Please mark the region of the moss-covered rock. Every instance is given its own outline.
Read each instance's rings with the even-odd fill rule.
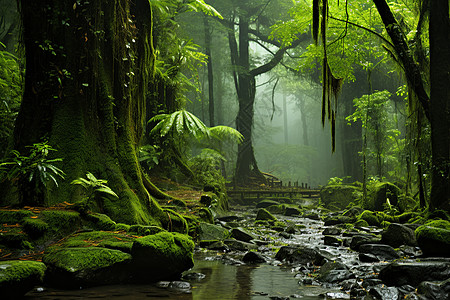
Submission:
[[[129,228],[128,232],[141,236],[143,236],[155,234],[160,232],[165,231],[165,230],[160,227],[151,225],[131,225]]]
[[[171,209],[163,209],[165,216],[161,219],[161,223],[162,223],[164,228],[169,231],[173,231],[185,234],[187,234],[189,230],[188,225],[188,224],[184,218],[178,213]]]
[[[40,218],[48,224],[50,229],[55,236],[60,237],[71,233],[75,231],[80,227],[82,222],[80,214],[78,212],[63,210],[43,210],[40,214]]]
[[[268,211],[273,214],[284,214],[286,207],[284,204],[281,204],[277,205],[272,205],[265,208]]]
[[[270,212],[263,208],[262,208],[257,211],[256,220],[269,221],[277,221],[277,218],[273,216]]]
[[[413,198],[409,196],[404,195],[400,195],[398,198],[398,202],[397,206],[400,212],[402,213],[412,211],[417,204],[417,201]]]
[[[389,182],[380,182],[373,184],[370,188],[368,196],[368,200],[365,208],[371,210],[382,211],[384,208],[384,204],[386,204],[388,199],[391,205],[398,206],[398,196],[400,195],[401,191],[397,186]]]
[[[360,219],[358,220],[354,223],[355,228],[356,227],[368,227],[369,225],[367,221],[363,219]]]
[[[40,237],[44,235],[49,229],[49,225],[44,221],[40,219],[36,218],[25,218],[23,222],[23,227],[25,232],[31,237],[35,239]]]
[[[377,216],[376,213],[373,212],[368,210],[365,210],[359,217],[358,219],[360,220],[364,220],[371,226],[380,226],[380,221]]]
[[[450,222],[445,220],[434,220],[426,223],[422,226],[418,227],[415,231],[417,241],[425,256],[437,256],[450,257]]]
[[[198,237],[200,241],[207,240],[223,240],[229,237],[230,235],[229,231],[226,229],[220,226],[207,223],[201,222],[197,228],[198,228]]]
[[[200,208],[198,212],[199,219],[202,221],[207,223],[214,224],[214,218],[212,213],[210,209],[208,208]]]
[[[84,216],[86,220],[87,220],[93,223],[93,227],[97,230],[115,230],[116,227],[116,223],[108,216],[104,214],[98,213],[89,213]]]
[[[277,205],[281,204],[277,201],[268,199],[263,199],[265,200],[262,200],[256,204],[256,208],[266,208],[270,206]]]
[[[132,246],[133,265],[135,276],[135,280],[143,282],[149,282],[159,280],[164,280],[173,279],[179,277],[183,271],[187,270],[193,267],[193,257],[194,243],[188,236],[177,233],[163,232],[153,235],[151,235],[136,239]]]
[[[121,223],[117,223],[114,230],[119,231],[127,231],[125,232],[129,231],[131,226],[127,224]]]
[[[24,210],[0,209],[0,224],[12,224],[21,223],[24,219],[32,216],[36,216],[36,214],[31,211],[27,210]]]
[[[0,245],[5,246],[11,248],[23,249],[26,242],[28,242],[28,237],[23,231],[23,229],[21,225],[17,224],[18,225],[12,225],[15,227],[10,227],[10,225],[6,224],[1,224],[0,227]]]
[[[12,260],[10,261],[4,261],[0,262],[0,294],[2,299],[18,299],[33,288],[34,286],[42,283],[46,267],[44,263],[33,261],[26,261]]]
[[[128,282],[131,276],[130,272],[128,268],[132,258],[130,254],[117,250],[98,247],[68,247],[64,248],[52,248],[52,250],[45,253],[43,257],[43,262],[47,265],[46,282],[51,285],[59,287],[70,288],[76,288],[99,285],[124,283],[122,282]]]
[[[320,192],[321,202],[324,206],[328,208],[345,209],[350,203],[354,203],[363,196],[360,188],[358,187],[347,185],[328,185],[323,187]]]

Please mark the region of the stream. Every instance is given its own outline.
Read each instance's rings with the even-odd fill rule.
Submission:
[[[370,264],[357,262],[358,253],[350,250],[343,246],[325,246],[322,233],[325,227],[323,221],[307,218],[276,215],[279,220],[289,224],[294,224],[299,230],[292,234],[283,236],[280,232],[254,223],[255,210],[247,207],[238,207],[238,209],[230,211],[230,215],[236,215],[241,226],[256,235],[260,241],[257,252],[264,256],[267,262],[256,264],[246,264],[241,261],[246,251],[236,251],[222,252],[197,248],[194,255],[195,263],[194,268],[184,273],[183,281],[175,288],[167,287],[168,282],[148,285],[124,285],[104,286],[75,290],[58,290],[50,288],[38,288],[28,293],[24,299],[197,299],[292,299],[299,298],[307,300],[320,299],[350,299],[349,295],[341,291],[337,284],[321,284],[314,280],[309,280],[306,276],[307,272],[298,264],[289,264],[275,260],[275,254],[281,246],[305,245],[316,248],[326,253],[336,261],[341,262],[350,268],[370,268]],[[312,210],[313,215],[319,213]],[[226,226],[226,222],[221,223]]]

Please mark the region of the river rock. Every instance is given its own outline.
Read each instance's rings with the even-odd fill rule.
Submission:
[[[370,288],[369,293],[369,295],[371,295],[376,298],[374,299],[385,300],[396,300],[400,299],[400,294],[397,288],[395,287],[389,287],[382,284],[379,284],[374,287]]]
[[[324,225],[326,226],[339,225],[337,224],[353,223],[354,221],[354,219],[350,217],[346,216],[335,216],[337,217],[326,218],[324,221]]]
[[[266,262],[266,260],[262,254],[252,251],[249,251],[244,255],[243,260],[246,263],[262,263]]]
[[[250,242],[251,240],[255,239],[255,236],[244,229],[242,228],[233,228],[231,231],[231,236],[236,239],[242,241],[246,242]]]
[[[256,244],[244,242],[242,241],[231,239],[226,239],[225,241],[224,239],[225,246],[226,245],[232,250],[242,251],[246,251],[254,249],[257,249],[258,247]]]
[[[362,262],[376,262],[380,261],[378,257],[372,254],[366,253],[359,253],[359,260]]]
[[[368,208],[372,210],[381,211],[385,208],[382,206],[386,203],[388,198],[390,203],[390,204],[396,206],[398,202],[398,196],[402,191],[395,185],[389,182],[379,182],[374,185],[370,194],[369,200],[367,204]]]
[[[223,240],[229,237],[229,231],[221,226],[216,225],[203,222],[199,224],[198,229],[198,237],[200,241],[205,240]]]
[[[325,204],[325,207],[332,208],[345,209],[351,202],[355,202],[361,195],[361,189],[357,187],[348,185],[327,185],[320,190],[321,203]]]
[[[424,225],[417,228],[415,232],[419,246],[422,250],[425,256],[450,257],[450,222],[443,220],[436,220],[434,221],[428,222]]]
[[[312,263],[315,265],[322,265],[326,262],[326,258],[317,250],[313,248],[309,248],[304,246],[300,246],[296,247],[292,246],[282,246],[278,251],[275,257],[277,260],[282,261],[284,260],[293,263],[305,264]]]
[[[382,237],[381,242],[385,244],[389,245],[393,247],[398,247],[402,245],[408,245],[413,246],[417,245],[415,234],[413,230],[404,225],[396,223],[391,223],[386,230],[382,233]]]
[[[295,207],[292,207],[288,206],[285,208],[284,215],[287,216],[298,216],[302,214],[301,210]]]
[[[257,211],[256,220],[269,221],[277,221],[277,218],[275,217],[269,212],[266,209],[262,208]]]
[[[324,243],[325,245],[338,247],[342,245],[342,240],[334,236],[330,236],[326,235],[325,237],[324,235]]]
[[[34,287],[34,286],[42,283],[46,267],[44,263],[35,261],[27,261],[11,260],[9,261],[4,261],[0,262],[0,294],[2,299],[19,299]]]
[[[256,204],[256,208],[266,208],[273,205],[279,205],[280,203],[276,201],[267,199],[263,200]]]
[[[188,236],[174,232],[163,232],[139,238],[134,241],[131,251],[133,258],[133,263],[132,268],[134,280],[144,282],[148,282],[160,280],[165,280],[179,277],[183,271],[190,269],[194,266],[193,257],[194,243]]]
[[[364,244],[359,247],[359,252],[375,255],[377,257],[381,260],[391,260],[395,259],[400,258],[400,256],[392,247],[388,245],[378,244]]]
[[[124,283],[132,276],[127,268],[133,257],[129,254],[121,251],[99,247],[89,247],[57,248],[55,247],[46,252],[43,257],[43,262],[47,265],[46,282],[53,286],[68,288],[76,288],[99,285]]]
[[[450,299],[450,279],[440,282],[435,282],[425,281],[419,284],[417,288],[417,293],[423,296],[427,299],[434,299],[438,300],[443,299]]]
[[[293,234],[297,233],[298,229],[297,231],[297,226],[294,224],[289,224],[285,230],[285,232],[289,234]]]
[[[351,278],[355,276],[354,275],[343,263],[339,262],[332,261],[328,261],[319,270],[317,278],[319,281],[333,283],[340,282]]]
[[[448,279],[450,276],[450,260],[423,260],[420,261],[394,262],[389,264],[379,272],[379,278],[389,286],[400,286],[408,284],[413,286],[417,286],[424,281],[440,281]]]
[[[381,241],[380,240],[380,239],[370,234],[357,234],[351,238],[350,247],[353,251],[354,250],[358,251],[361,245],[368,244],[375,244]]]
[[[210,250],[214,250],[224,252],[229,252],[230,250],[230,248],[222,241],[214,241],[214,242],[206,246],[206,248]]]
[[[336,227],[328,227],[326,228],[322,231],[322,235],[340,235],[342,232],[342,230]]]

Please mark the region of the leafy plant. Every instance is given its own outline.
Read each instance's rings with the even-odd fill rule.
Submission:
[[[153,145],[145,145],[139,148],[139,155],[138,159],[141,164],[145,166],[148,170],[150,170],[159,164],[159,156],[161,155],[162,151],[159,146]]]
[[[9,158],[0,163],[0,181],[7,180],[17,185],[22,196],[21,202],[27,201],[31,202],[23,204],[43,204],[43,198],[49,183],[52,182],[58,187],[58,181],[64,178],[65,173],[54,164],[63,160],[61,158],[49,159],[48,157],[50,153],[57,150],[49,145],[47,141],[35,144],[27,147],[31,149],[29,156],[23,156],[17,150],[12,150]]]
[[[99,205],[100,210],[102,207],[101,200],[110,196],[115,198],[119,198],[117,194],[109,187],[107,185],[107,180],[101,179],[97,179],[92,173],[88,172],[86,175],[86,179],[81,177],[72,181],[71,184],[74,185],[79,185],[83,187],[86,191],[86,196],[82,200],[82,206],[86,205],[89,206],[93,204]]]

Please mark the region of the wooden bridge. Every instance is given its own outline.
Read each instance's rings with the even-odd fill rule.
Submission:
[[[227,194],[230,196],[239,195],[241,200],[243,200],[247,197],[252,195],[256,195],[257,200],[262,196],[277,197],[283,197],[287,196],[291,199],[295,195],[302,197],[307,197],[311,198],[315,197],[319,197],[320,190],[314,189],[289,188],[270,188],[268,189],[244,189],[240,190],[236,189],[228,189]]]

